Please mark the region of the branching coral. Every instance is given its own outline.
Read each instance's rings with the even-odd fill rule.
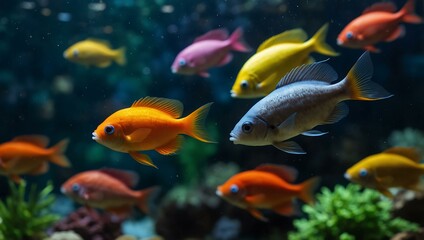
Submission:
[[[121,228],[122,219],[118,219],[111,216],[106,213],[101,214],[93,209],[89,209],[82,207],[73,212],[66,218],[57,223],[54,227],[54,231],[67,231],[71,230],[80,235],[83,239],[100,240],[113,240],[119,236],[122,235]]]
[[[350,184],[346,187],[337,185],[333,193],[327,188],[322,188],[322,193],[317,195],[317,202],[314,206],[304,205],[303,210],[308,216],[308,219],[300,219],[293,222],[298,231],[289,233],[289,240],[308,239],[324,240],[329,239],[352,240],[359,239],[363,240],[378,239],[384,239],[402,231],[418,231],[418,225],[400,218],[392,218],[390,212],[392,207],[392,203],[389,199],[381,198],[379,193],[375,190],[367,189],[361,191],[360,185]]]
[[[51,194],[53,187],[51,183],[48,183],[40,192],[35,184],[31,186],[27,195],[27,202],[25,199],[26,181],[22,181],[16,186],[11,182],[9,180],[10,194],[4,201],[0,201],[0,239],[17,239],[21,240],[32,239],[42,239],[45,235],[45,231],[48,227],[59,219],[59,216],[48,212],[49,208],[55,200],[55,197]]]

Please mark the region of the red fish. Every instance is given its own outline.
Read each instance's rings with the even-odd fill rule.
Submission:
[[[396,6],[390,2],[377,3],[364,10],[363,14],[348,24],[339,35],[337,39],[337,44],[345,47],[354,48],[361,48],[373,52],[379,52],[379,50],[373,45],[383,41],[390,42],[395,40],[405,34],[405,30],[403,25],[399,23],[410,23],[415,24],[422,23],[422,18],[414,14],[414,0],[408,0],[402,9],[396,12]]]
[[[23,174],[38,175],[46,173],[49,168],[48,161],[63,167],[69,167],[70,164],[66,156],[63,154],[67,147],[69,141],[66,138],[51,148],[47,148],[49,141],[47,137],[39,135],[25,135],[16,137],[10,141],[0,144],[0,174],[10,177],[13,181],[18,182],[22,179],[18,176]]]
[[[217,188],[216,194],[236,206],[247,210],[256,218],[263,221],[268,221],[258,209],[269,209],[279,214],[289,216],[297,214],[296,206],[293,201],[296,197],[307,203],[313,203],[313,191],[319,182],[319,178],[315,177],[297,185],[291,184],[296,178],[297,174],[297,170],[287,166],[281,165],[264,164],[253,170],[242,172],[233,176],[222,185]]]
[[[158,190],[158,187],[153,187],[138,191],[131,190],[130,187],[134,187],[138,181],[138,175],[132,172],[113,169],[103,169],[99,170],[86,171],[75,175],[63,184],[61,188],[61,192],[77,202],[84,205],[91,207],[103,209],[121,216],[125,216],[131,212],[131,208],[135,205],[145,213],[149,213],[148,202],[151,195]]]

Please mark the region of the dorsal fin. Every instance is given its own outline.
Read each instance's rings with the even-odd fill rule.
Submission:
[[[288,182],[293,182],[297,179],[298,172],[297,170],[289,166],[284,165],[268,164],[263,164],[254,169],[257,171],[259,171],[271,173],[287,181]]]
[[[323,82],[330,83],[338,79],[338,75],[332,67],[324,61],[314,63],[300,66],[293,69],[283,77],[277,85],[276,89],[289,84],[296,82],[308,80],[322,81]]]
[[[212,30],[198,37],[193,41],[196,42],[207,40],[226,40],[228,37],[228,31],[225,29],[214,29],[216,30]]]
[[[372,12],[380,12],[396,12],[397,7],[396,7],[394,3],[390,2],[379,2],[381,3],[376,3],[365,9],[362,13],[362,14],[366,14]]]
[[[400,155],[405,157],[418,163],[421,159],[421,156],[418,150],[418,149],[411,147],[393,147],[384,151],[384,153],[390,153]]]
[[[12,141],[17,142],[23,142],[30,143],[43,148],[47,147],[49,143],[49,138],[45,136],[41,135],[21,135],[23,136],[18,136],[12,139]]]
[[[164,112],[175,118],[177,118],[181,117],[183,109],[183,106],[181,102],[177,100],[170,99],[164,98],[148,97],[144,97],[134,102],[131,107],[144,107],[153,108]]]
[[[278,44],[285,43],[301,43],[306,41],[307,40],[307,36],[306,32],[302,29],[300,28],[296,28],[298,29],[294,29],[286,31],[274,36],[269,38],[265,41],[258,47],[257,52],[259,52],[265,49]]]
[[[137,185],[139,178],[138,174],[132,171],[127,171],[109,168],[102,168],[104,169],[100,169],[99,171],[108,175],[116,179],[117,179],[123,183],[127,186],[131,188],[135,187]]]
[[[104,45],[105,46],[109,48],[111,47],[110,43],[108,41],[100,39],[92,38],[87,38],[86,41],[89,41]]]

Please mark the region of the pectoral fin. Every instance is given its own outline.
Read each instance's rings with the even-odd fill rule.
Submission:
[[[378,191],[385,196],[389,198],[393,198],[394,197],[393,195],[388,189],[384,188],[377,188]]]
[[[130,155],[133,159],[142,164],[156,168],[158,167],[152,162],[152,161],[148,155],[139,153],[139,152],[132,151],[128,153],[130,154]]]
[[[141,128],[136,130],[130,134],[126,136],[127,141],[131,143],[143,142],[144,139],[150,134],[151,130],[150,128]]]
[[[38,175],[46,173],[49,170],[49,166],[47,161],[43,161],[38,167],[32,170],[29,174],[34,175]]]
[[[290,201],[290,202],[285,203],[279,206],[272,208],[274,209],[272,210],[281,215],[288,216],[299,215],[300,213],[299,209],[298,208],[295,203]]]
[[[248,208],[247,210],[251,215],[260,220],[266,222],[268,222],[268,218],[267,218],[258,210],[254,208]]]
[[[166,155],[173,154],[181,148],[182,140],[183,142],[183,137],[181,136],[177,136],[177,137],[164,145],[157,148],[155,150],[159,153],[163,155]]]
[[[228,64],[233,58],[233,54],[230,53],[226,55],[217,65],[218,66],[222,66]]]
[[[294,128],[295,124],[296,117],[297,113],[294,113],[292,114],[286,119],[281,123],[278,125],[278,129],[281,130],[289,130],[293,128]]]
[[[386,39],[384,40],[387,42],[391,42],[399,38],[404,36],[405,34],[405,27],[401,25]]]
[[[310,136],[314,137],[317,136],[321,136],[326,134],[329,132],[322,132],[318,130],[308,130],[310,131],[303,132],[302,135],[306,136]]]
[[[367,52],[368,51],[375,53],[380,53],[380,49],[379,49],[372,45],[367,45],[369,46],[365,46],[364,48]]]
[[[306,154],[306,153],[296,142],[292,141],[284,141],[286,142],[273,143],[273,146],[285,152],[292,154]]]
[[[96,64],[97,67],[104,68],[109,67],[111,65],[111,61],[105,61],[107,62],[103,62]]]
[[[11,174],[13,175],[9,175],[9,178],[14,182],[18,184],[19,184],[22,179],[21,178],[21,177],[15,174]]]

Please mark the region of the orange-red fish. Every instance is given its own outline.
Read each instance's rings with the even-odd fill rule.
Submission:
[[[420,181],[420,177],[424,174],[424,164],[419,163],[421,157],[417,150],[417,149],[405,147],[393,147],[381,153],[369,156],[363,159],[347,170],[344,176],[350,181],[361,184],[363,186],[376,189],[389,198],[393,195],[389,192],[389,188],[399,187],[419,191],[423,191]]]
[[[400,23],[414,23],[412,24],[422,23],[422,18],[414,14],[414,0],[408,0],[402,9],[396,12],[396,6],[390,2],[377,3],[366,9],[365,10],[362,15],[355,19],[346,26],[338,36],[337,41],[338,45],[353,48],[360,48],[374,52],[378,52],[380,51],[373,45],[381,41],[391,42],[404,35],[405,31],[404,26]]]
[[[23,174],[38,175],[48,172],[49,166],[48,161],[63,167],[69,167],[70,164],[67,158],[64,154],[69,141],[65,139],[56,144],[55,146],[48,148],[49,140],[47,137],[39,135],[25,135],[16,137],[10,141],[0,144],[0,174],[8,176],[15,182],[19,182],[21,178],[18,176]]]
[[[162,98],[146,97],[132,103],[132,107],[120,110],[114,113],[103,122],[97,128],[92,134],[92,139],[103,145],[116,151],[130,153],[131,157],[140,163],[150,166],[156,167],[148,155],[139,153],[139,151],[154,150],[161,154],[166,155],[175,153],[181,146],[183,138],[180,134],[185,134],[204,142],[211,142],[206,135],[203,126],[203,121],[206,117],[212,103],[207,103],[186,117],[181,118],[183,107],[182,103],[176,100]]]
[[[294,202],[294,198],[299,198],[307,203],[313,203],[313,192],[319,181],[318,177],[312,178],[300,184],[292,184],[295,180],[297,176],[297,171],[291,167],[280,165],[264,164],[253,170],[242,172],[235,175],[222,185],[217,188],[216,194],[236,206],[247,210],[255,217],[263,221],[268,221],[258,209],[269,209],[279,214],[289,216],[295,215],[297,212]]]
[[[158,187],[153,187],[138,191],[130,190],[138,183],[138,175],[133,172],[114,169],[102,169],[100,170],[95,170],[82,172],[73,176],[62,185],[61,192],[77,202],[90,207],[103,209],[121,216],[125,216],[129,214],[133,206],[136,206],[145,213],[149,213],[148,202],[153,193],[158,190]]]

